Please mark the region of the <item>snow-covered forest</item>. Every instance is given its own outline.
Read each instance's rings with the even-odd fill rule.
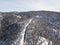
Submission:
[[[60,45],[60,12],[45,11],[44,11],[32,11],[28,12],[0,12],[0,45]]]

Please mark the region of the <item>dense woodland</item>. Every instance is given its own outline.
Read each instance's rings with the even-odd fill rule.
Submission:
[[[56,45],[60,45],[60,12],[44,11],[32,11],[28,12],[0,12],[0,45],[13,45],[11,44],[16,45],[20,45],[19,41],[21,40],[21,33],[24,29],[25,25],[27,24],[30,19],[32,19],[32,20],[28,26],[27,25],[26,30],[24,36],[24,44],[22,45],[42,45],[40,44],[44,43],[44,41],[38,42],[42,39],[40,38],[43,37],[47,40],[48,40],[48,45],[51,45],[50,42],[51,41],[52,41],[52,45]],[[18,42],[14,43],[14,42],[19,38]]]

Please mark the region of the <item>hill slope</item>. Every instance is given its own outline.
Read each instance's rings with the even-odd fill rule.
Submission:
[[[0,12],[0,45],[39,45],[41,44],[40,39],[41,41],[41,37],[43,37],[47,39],[48,41],[48,45],[50,45],[50,41],[52,41],[52,45],[60,45],[60,12],[56,12],[46,11],[33,11],[29,12]],[[23,44],[22,43],[23,41]]]

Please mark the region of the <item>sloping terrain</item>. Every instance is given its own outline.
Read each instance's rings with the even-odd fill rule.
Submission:
[[[46,11],[32,11],[30,12],[0,12],[0,45],[41,45],[46,41],[42,40],[45,39],[48,43],[46,45],[60,45],[60,12],[56,12]],[[51,43],[52,41],[52,44]]]

